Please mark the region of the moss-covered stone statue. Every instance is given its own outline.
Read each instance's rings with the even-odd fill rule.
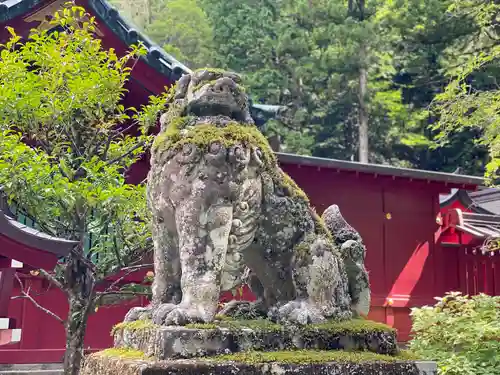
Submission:
[[[146,308],[135,308],[128,313],[124,322],[113,327],[114,348],[89,355],[80,375],[191,375],[196,374],[229,375],[241,374],[254,375],[379,375],[436,375],[436,364],[418,361],[410,353],[400,352],[397,346],[396,331],[390,327],[356,316],[367,314],[370,302],[368,275],[364,267],[365,249],[360,236],[343,218],[337,206],[328,207],[321,219],[311,207],[306,196],[280,168],[266,140],[254,125],[249,113],[247,97],[235,74],[211,70],[201,70],[181,78],[168,110],[161,118],[162,127],[153,147],[146,199],[153,214],[153,228],[155,273],[152,304]],[[248,283],[258,298],[256,303],[231,302],[218,312],[219,293],[244,283]]]
[[[337,207],[333,206],[326,210],[326,225],[310,205],[306,195],[278,166],[276,158],[266,140],[255,126],[250,114],[247,96],[236,74],[206,69],[181,77],[168,110],[161,118],[161,130],[153,145],[147,197],[153,216],[153,234],[155,253],[155,274],[152,304],[147,308],[130,310],[126,321],[149,318],[157,325],[182,325],[198,322],[212,322],[216,314],[221,291],[229,290],[245,281],[244,277],[250,270],[250,283],[259,300],[252,308],[276,321],[302,324],[323,322],[327,319],[344,320],[352,318],[352,312],[367,314],[370,298],[368,279],[364,266],[365,249],[359,236],[342,218]],[[225,313],[230,314],[242,309],[235,303]]]

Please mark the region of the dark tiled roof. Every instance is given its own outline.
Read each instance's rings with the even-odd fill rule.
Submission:
[[[450,218],[450,222],[452,226],[475,237],[483,239],[495,239],[500,238],[500,215],[482,214],[472,212],[464,212],[458,209],[450,211],[448,214]]]
[[[483,188],[468,194],[470,198],[475,204],[475,206],[480,208],[485,211],[492,214],[500,215],[500,189],[494,188]]]
[[[448,195],[440,197],[440,203],[442,207],[445,207],[454,201],[457,200],[467,209],[479,214],[494,215],[500,215],[500,189],[481,186],[479,186],[477,191],[468,191],[461,189],[455,189]]]

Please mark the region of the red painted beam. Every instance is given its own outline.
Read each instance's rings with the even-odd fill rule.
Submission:
[[[5,236],[0,235],[0,255],[7,258],[14,259],[25,264],[33,267],[47,270],[51,270],[56,266],[58,259],[55,254],[27,247]]]

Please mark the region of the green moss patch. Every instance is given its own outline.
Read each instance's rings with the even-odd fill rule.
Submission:
[[[339,322],[335,321],[330,321],[323,323],[306,325],[299,327],[293,327],[305,332],[318,332],[320,331],[331,334],[351,334],[386,333],[396,334],[396,330],[384,324],[364,319],[353,319]],[[274,323],[267,319],[245,320],[235,320],[226,317],[213,323],[205,323],[188,324],[185,328],[205,329],[230,328],[237,329],[248,328],[254,330],[265,332],[276,332],[288,330],[289,327]]]
[[[226,328],[232,330],[237,330],[241,329],[246,328],[258,331],[267,332],[277,332],[281,331],[285,328],[278,324],[274,323],[269,320],[265,319],[247,320],[235,320],[228,318],[223,319],[213,323],[201,324],[188,324],[185,328],[204,329],[211,329]]]
[[[331,333],[346,334],[362,334],[379,332],[396,333],[396,330],[384,324],[368,320],[362,319],[353,319],[339,322],[333,321],[329,321],[324,323],[314,324],[304,326],[303,330],[326,331]]]
[[[109,348],[111,349],[106,349],[98,353],[98,355],[103,356],[118,358],[125,359],[149,359],[149,357],[145,355],[145,353],[141,351],[131,349],[127,348]]]
[[[123,322],[116,325],[112,328],[111,333],[112,336],[121,331],[125,330],[133,332],[148,330],[154,329],[160,327],[156,325],[150,320],[136,320],[138,321],[128,322]]]
[[[380,362],[409,361],[407,354],[402,356],[398,355],[393,356],[385,355],[369,352],[354,352],[338,350],[333,351],[297,350],[293,351],[260,352],[256,351],[244,352],[218,356],[206,359],[210,361],[224,362],[229,361],[249,364],[272,363],[310,364],[315,363],[342,362],[353,363]]]

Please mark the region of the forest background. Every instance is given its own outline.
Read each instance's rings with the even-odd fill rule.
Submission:
[[[232,70],[243,74],[251,99],[257,103],[281,105],[287,108],[276,121],[269,122],[265,129],[266,134],[280,139],[281,151],[315,156],[451,172],[460,167],[460,173],[482,175],[491,156],[483,136],[485,115],[489,126],[492,118],[496,121],[496,104],[491,102],[498,89],[497,79],[500,63],[496,58],[498,5],[496,1],[468,0],[112,0],[120,12],[175,58],[191,68],[214,66]],[[453,121],[450,104],[463,88],[466,81],[467,101],[478,101],[478,95],[487,95],[490,112],[472,116],[478,102],[458,105],[465,110],[461,115],[461,124],[454,122],[451,128],[442,125],[443,113]]]

